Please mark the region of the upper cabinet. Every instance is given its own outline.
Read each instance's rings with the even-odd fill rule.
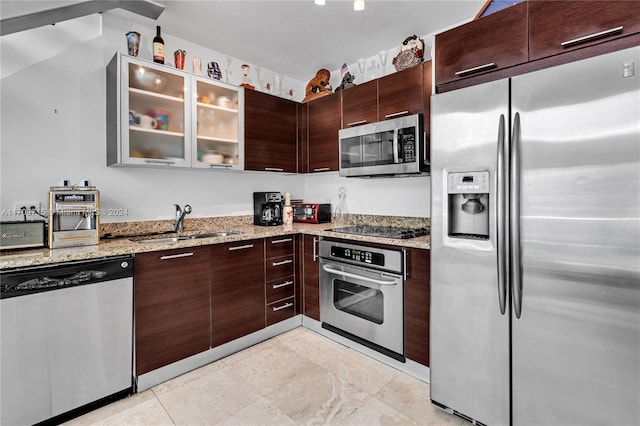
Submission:
[[[430,73],[430,61],[399,72],[393,73],[375,80],[370,81],[342,91],[342,118],[343,128],[381,121],[406,115],[410,115],[424,112],[424,101],[423,97],[424,87],[423,69],[428,67]]]
[[[414,66],[405,70],[387,75],[378,79],[378,121],[390,119],[405,115],[411,115],[420,113],[429,114],[425,109],[425,100],[423,95],[426,91],[430,96],[431,88],[431,71],[430,60],[418,65]],[[428,87],[424,87],[424,73],[428,73]]]
[[[304,152],[306,157],[302,161],[306,165],[302,168],[310,173],[329,171],[338,171],[338,151],[339,147],[338,136],[342,121],[341,116],[341,97],[339,93],[335,93],[311,101],[306,103],[307,111],[307,137],[305,141],[306,146],[300,151]]]
[[[204,79],[174,68],[117,53],[107,66],[107,165],[137,165],[152,166],[242,168],[243,143],[242,136],[242,125],[243,89],[216,81]]]
[[[378,121],[378,80],[372,80],[349,88],[342,91],[342,127],[346,128],[368,123],[372,123]]]
[[[529,0],[529,60],[534,60],[562,53],[626,36],[640,32],[640,1],[611,1],[568,1],[546,0]]]
[[[528,58],[528,41],[527,2],[523,2],[487,16],[436,35],[435,40],[436,51],[435,58],[435,75],[436,85],[452,82],[473,75],[488,72],[526,62]]]
[[[139,60],[118,53],[109,64],[107,70],[107,120],[108,164],[190,166],[190,121],[191,109],[185,99],[189,99],[188,91],[189,81],[187,74],[168,67],[155,65],[151,62]]]
[[[192,80],[192,90],[194,94],[193,111],[192,130],[195,135],[192,155],[194,167],[242,169],[243,161],[243,140],[241,131],[243,127],[243,115],[238,111],[243,111],[244,103],[244,90],[227,84],[209,79],[194,76]]]
[[[267,171],[297,173],[298,103],[290,100],[252,90],[246,90],[244,115],[245,125],[245,170]]]

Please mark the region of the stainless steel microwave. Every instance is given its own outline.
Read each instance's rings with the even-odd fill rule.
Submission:
[[[379,175],[407,175],[424,173],[430,171],[426,156],[425,138],[422,113],[344,129],[339,131],[339,175],[347,177],[367,177]]]

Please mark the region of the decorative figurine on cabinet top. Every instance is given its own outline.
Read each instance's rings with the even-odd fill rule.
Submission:
[[[219,66],[217,62],[209,62],[207,66],[207,75],[211,78],[217,80],[221,80],[222,78],[222,74],[220,70]]]
[[[346,63],[344,63],[341,68],[341,72],[342,80],[341,84],[335,89],[335,92],[349,88],[355,86],[354,82],[355,78],[349,71]]]
[[[310,80],[306,86],[305,93],[305,97],[302,101],[303,103],[314,99],[328,95],[332,93],[332,88],[330,84],[330,71],[326,69],[319,69],[316,74],[315,77]]]
[[[405,69],[409,68],[422,62],[424,55],[424,42],[415,34],[406,38],[398,49],[398,53],[392,62],[397,72]]]
[[[240,86],[244,87],[248,89],[255,90],[255,86],[253,86],[251,80],[248,76],[250,68],[251,67],[247,64],[242,64],[241,67],[243,77],[242,77],[241,81]]]

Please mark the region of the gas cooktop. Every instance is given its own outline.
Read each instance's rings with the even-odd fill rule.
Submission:
[[[428,228],[414,228],[398,227],[384,226],[362,225],[355,225],[357,226],[352,226],[340,228],[327,229],[327,231],[350,234],[400,239],[408,239],[426,235],[428,235]]]

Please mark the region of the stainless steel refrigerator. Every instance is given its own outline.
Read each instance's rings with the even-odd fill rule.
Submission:
[[[507,79],[432,96],[431,195],[431,326],[430,335],[431,401],[443,409],[487,425],[640,425],[640,46]]]

